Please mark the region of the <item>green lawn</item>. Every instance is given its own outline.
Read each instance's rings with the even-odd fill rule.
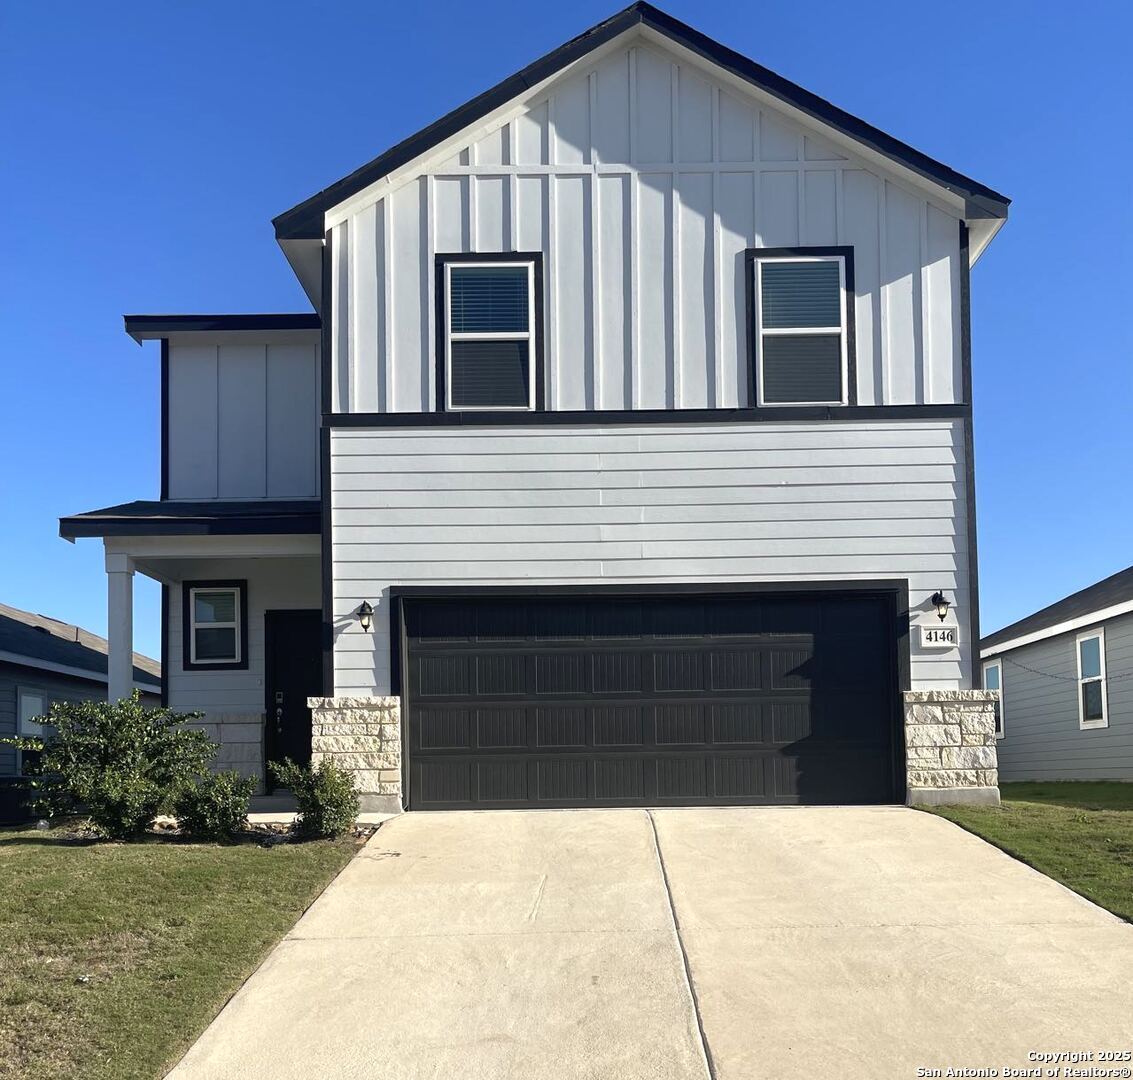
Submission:
[[[350,858],[357,846],[353,840],[262,847],[254,841],[226,847],[157,840],[134,844],[67,842],[51,832],[0,828],[0,1076],[36,1080],[49,1077],[148,1078],[158,1077],[178,1058],[276,942]]]
[[[1133,784],[1106,782],[1031,782],[1001,784],[1001,808],[941,807],[936,812],[971,831],[1121,917],[1133,923]]]

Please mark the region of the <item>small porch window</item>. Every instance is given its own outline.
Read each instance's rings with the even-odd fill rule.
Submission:
[[[185,582],[183,588],[183,665],[186,670],[247,669],[247,589],[245,581],[214,581],[210,582]]]
[[[1081,729],[1103,728],[1108,726],[1108,706],[1107,697],[1104,630],[1100,629],[1077,636],[1077,655],[1079,690],[1079,719]]]

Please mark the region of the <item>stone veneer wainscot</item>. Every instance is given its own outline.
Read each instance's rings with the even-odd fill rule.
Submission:
[[[922,690],[904,692],[907,786],[907,802],[911,805],[939,805],[952,804],[999,805],[999,798],[994,710],[999,691],[973,690]]]
[[[307,700],[312,712],[312,764],[328,760],[353,773],[363,812],[398,813],[401,809],[401,734],[399,697],[312,697]]]

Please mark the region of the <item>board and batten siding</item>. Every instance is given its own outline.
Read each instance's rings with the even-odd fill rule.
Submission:
[[[760,582],[907,578],[914,621],[936,620],[927,599],[938,588],[955,597],[958,625],[967,626],[968,566],[963,422],[956,419],[914,422],[675,424],[623,427],[428,428],[424,429],[356,428],[332,430],[331,471],[335,693],[384,695],[390,692],[389,589],[390,585]],[[914,637],[911,646],[913,688],[969,688],[972,644],[962,637],[959,650],[923,653]],[[372,633],[361,631],[355,612],[364,599],[376,609]]]
[[[1081,730],[1079,722],[1076,640],[1078,635],[1097,628],[1087,627],[1021,647],[992,658],[1001,660],[1005,736],[997,744],[1001,781],[1030,780],[1113,779],[1133,781],[1133,615],[1124,615],[1104,623],[1109,727]]]
[[[314,497],[318,494],[318,424],[319,350],[316,333],[305,340],[269,343],[170,343],[168,377],[168,498],[195,500]]]
[[[543,98],[500,116],[480,138],[414,174],[357,197],[328,215],[333,307],[332,410],[336,412],[420,412],[435,408],[435,253],[527,251],[544,252],[547,408],[558,410],[738,407],[750,403],[743,250],[750,247],[851,245],[855,252],[857,400],[859,404],[950,404],[961,400],[959,215],[956,210],[838,151],[776,110],[716,81],[707,69],[651,47],[637,46],[608,55],[552,84]]]

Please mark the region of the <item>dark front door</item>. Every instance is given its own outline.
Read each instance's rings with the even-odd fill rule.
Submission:
[[[895,611],[892,597],[829,592],[802,594],[406,599],[405,622],[410,807],[418,808],[888,802],[897,796],[894,732],[897,700]]]
[[[289,759],[300,764],[309,763],[311,755],[311,715],[307,703],[308,697],[320,695],[322,680],[321,634],[321,612],[317,610],[278,610],[265,612],[266,688],[266,721],[265,749],[267,762]],[[267,790],[274,786],[270,774],[267,779]]]

